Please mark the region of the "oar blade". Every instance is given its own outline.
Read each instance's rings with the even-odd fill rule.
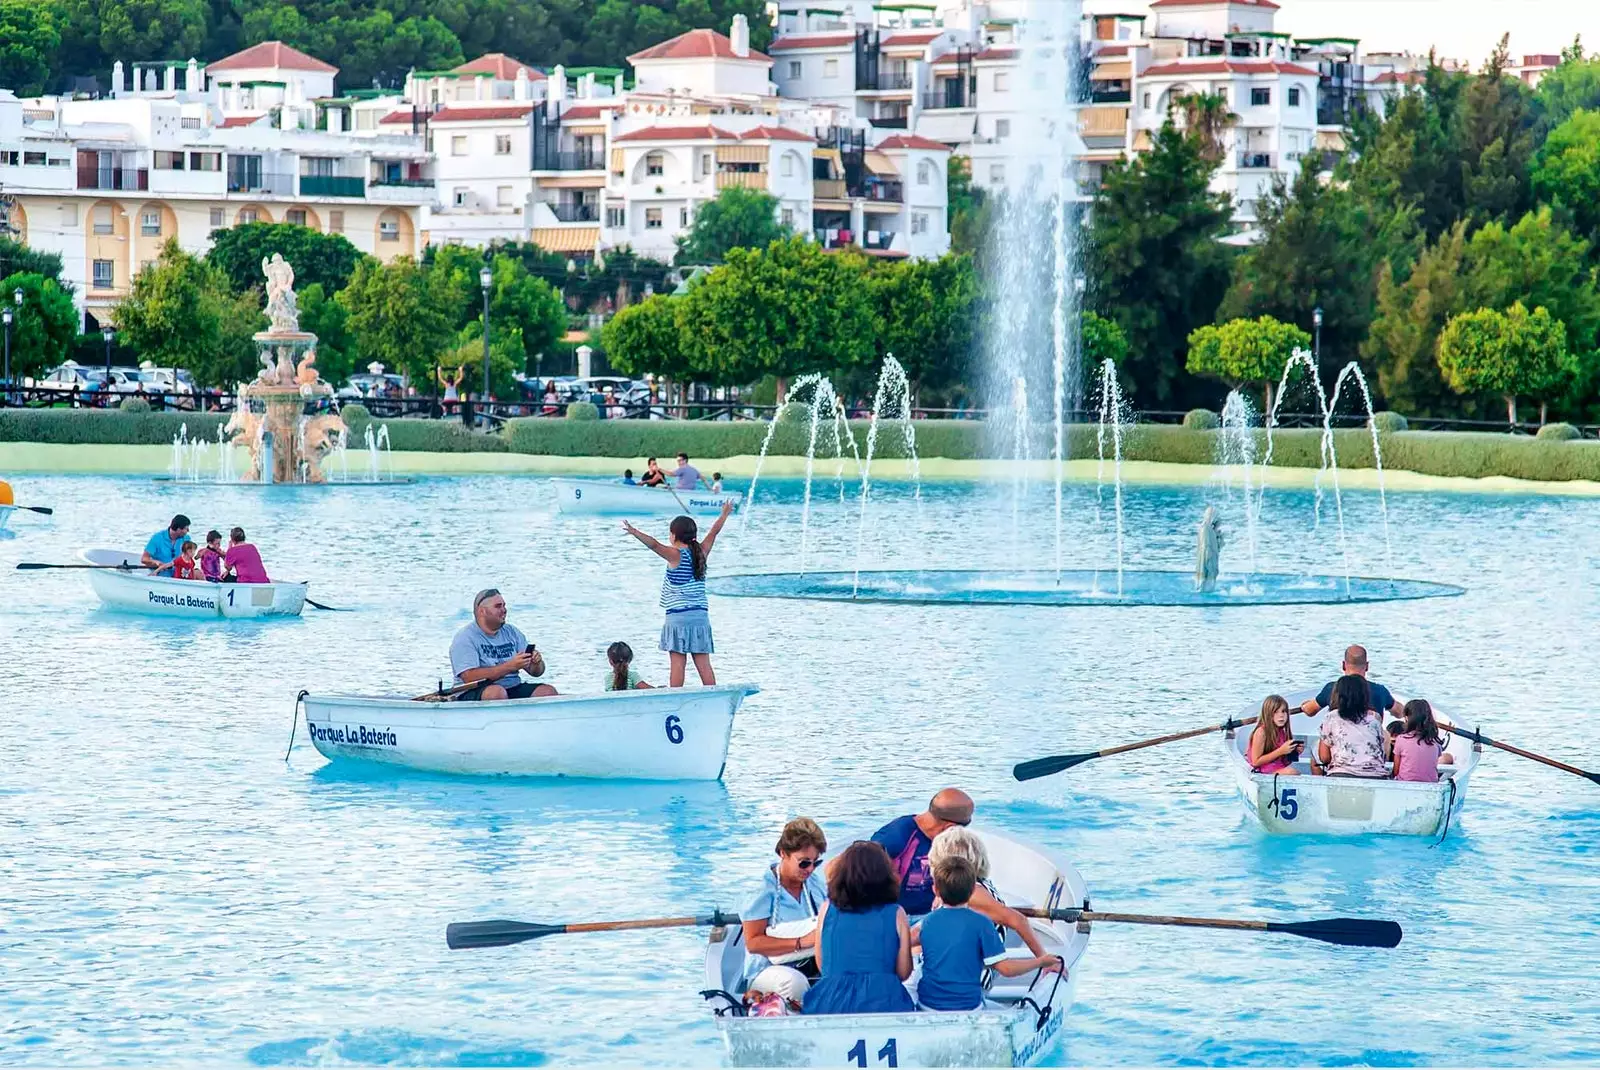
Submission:
[[[53,515],[53,508],[49,507],[20,506],[16,508],[42,515]]]
[[[544,936],[564,932],[565,926],[521,922],[506,920],[488,920],[490,921],[454,923],[447,925],[446,935],[447,945],[450,949],[468,949],[512,945]]]
[[[1333,918],[1301,922],[1281,923],[1267,922],[1267,931],[1285,933],[1343,946],[1394,948],[1401,942],[1403,933],[1400,925],[1394,921],[1348,918]]]
[[[16,566],[16,570],[39,570],[63,567],[51,563],[31,562],[19,562]]]
[[[1078,754],[1056,756],[1028,761],[1017,764],[1013,771],[1016,780],[1023,781],[1040,778],[1061,772],[1098,757],[1098,751]]]

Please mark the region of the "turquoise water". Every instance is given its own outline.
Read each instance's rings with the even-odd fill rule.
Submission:
[[[958,783],[979,799],[979,821],[1072,857],[1102,909],[1286,919],[1361,914],[1399,919],[1407,935],[1396,951],[1345,949],[1297,939],[1098,925],[1079,971],[1078,1000],[1055,1062],[1109,1064],[1520,1064],[1599,1060],[1600,788],[1499,752],[1484,756],[1460,823],[1445,841],[1269,839],[1243,817],[1210,739],[1093,762],[1050,780],[1016,784],[1011,764],[1213,722],[1268,693],[1322,682],[1349,641],[1370,645],[1376,677],[1506,739],[1594,769],[1595,531],[1600,503],[1527,497],[1406,495],[1391,497],[1392,569],[1372,495],[1344,495],[1352,570],[1461,585],[1461,597],[1364,605],[1121,609],[836,603],[719,598],[713,604],[720,678],[762,685],[736,724],[725,782],[695,786],[493,782],[332,769],[301,739],[283,762],[296,690],[421,693],[447,673],[445,650],[476,588],[499,585],[564,691],[599,690],[608,642],[629,640],[646,679],[660,678],[658,564],[610,519],[556,516],[545,481],[487,477],[370,488],[172,487],[128,478],[23,478],[17,493],[58,510],[52,521],[17,514],[0,549],[0,657],[8,687],[0,769],[0,1064],[17,1065],[154,1062],[715,1065],[721,1043],[697,996],[703,935],[684,931],[548,938],[512,949],[447,952],[446,923],[500,916],[558,923],[742,907],[785,818],[809,813],[840,843]],[[277,576],[312,579],[312,598],[354,610],[274,623],[199,626],[101,611],[79,572],[13,572],[16,560],[66,561],[82,545],[136,546],[178,509],[204,527],[243,524]],[[913,502],[909,488],[890,485],[868,519],[869,568],[1027,568],[1052,562],[1052,501],[1043,489],[1024,502],[945,484]],[[756,510],[733,525],[711,561],[715,573],[853,568],[858,529],[853,488],[818,487],[802,556],[799,485],[763,483]],[[1232,569],[1246,551],[1221,488],[1128,492],[1129,567],[1187,569],[1202,505],[1222,502]],[[1328,523],[1314,530],[1312,494],[1271,492],[1263,510],[1257,564],[1276,572],[1340,573],[1344,552]],[[1064,559],[1072,568],[1113,561],[1108,498],[1069,488]]]

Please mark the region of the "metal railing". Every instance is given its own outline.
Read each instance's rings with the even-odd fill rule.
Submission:
[[[953,89],[942,89],[922,94],[922,109],[929,110],[954,109],[975,107],[975,94],[968,92],[965,87],[957,83],[952,83]]]
[[[588,203],[555,203],[548,205],[558,221],[566,223],[589,222],[597,222],[599,218],[599,209],[597,205]]]
[[[872,182],[865,187],[864,194],[867,200],[900,203],[904,200],[903,182],[896,180]]]
[[[874,128],[881,129],[908,129],[908,117],[904,115],[886,116],[871,118],[869,121]]]
[[[303,197],[331,196],[361,198],[365,196],[365,183],[361,177],[301,175],[299,179],[299,195]]]
[[[227,176],[227,190],[231,193],[256,193],[293,195],[299,176],[290,173],[266,172],[228,171]]]
[[[880,71],[871,83],[860,88],[867,90],[890,91],[909,90],[912,86],[913,78],[911,72]]]
[[[435,180],[430,178],[382,177],[371,179],[369,186],[392,187],[429,188],[435,187]]]
[[[603,152],[593,149],[577,151],[541,151],[533,155],[531,169],[538,171],[575,171],[604,170],[606,165]]]
[[[1275,169],[1275,157],[1273,153],[1253,152],[1248,152],[1239,154],[1237,166],[1241,169]]]
[[[79,166],[77,172],[77,189],[88,190],[146,191],[149,187],[149,171],[145,168],[102,167],[95,166]]]

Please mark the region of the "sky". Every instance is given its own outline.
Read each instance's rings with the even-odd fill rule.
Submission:
[[[1363,49],[1425,51],[1436,46],[1441,56],[1469,60],[1475,65],[1488,55],[1504,32],[1511,32],[1511,54],[1559,53],[1579,33],[1585,38],[1587,52],[1600,50],[1600,0],[1279,0],[1276,29],[1299,36],[1352,36],[1361,38]]]

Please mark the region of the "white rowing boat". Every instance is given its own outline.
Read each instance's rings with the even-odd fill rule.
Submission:
[[[1233,776],[1245,808],[1269,832],[1284,834],[1358,835],[1375,834],[1443,836],[1464,805],[1470,777],[1481,757],[1481,748],[1459,735],[1450,735],[1446,749],[1454,764],[1439,764],[1440,781],[1432,783],[1310,775],[1308,759],[1296,764],[1299,775],[1254,773],[1248,762],[1249,737],[1254,724],[1224,735],[1224,759]],[[1324,717],[1336,715],[1326,709],[1311,717],[1299,712],[1299,704],[1315,692],[1306,692],[1290,697],[1292,732],[1307,745],[1302,753],[1308,758],[1317,742]],[[1448,720],[1435,708],[1435,716],[1443,730],[1448,731]],[[1259,713],[1257,706],[1237,715],[1242,718]]]
[[[1047,953],[1061,955],[1068,968],[1067,976],[1029,974],[1012,979],[996,976],[986,996],[992,1008],[962,1013],[927,1012],[773,1017],[745,1017],[740,994],[746,964],[741,929],[714,929],[706,952],[704,996],[717,1017],[731,1066],[831,1066],[890,1067],[1035,1066],[1058,1044],[1072,1001],[1077,963],[1087,947],[1089,931],[1072,923],[1034,919],[1033,926]],[[1009,840],[992,832],[975,829],[986,844],[992,879],[1002,900],[1013,907],[1064,908],[1085,906],[1089,897],[1084,880],[1070,864],[1048,851]],[[1015,934],[1007,933],[1008,948],[1014,956],[1029,954]],[[906,985],[915,997],[916,972]]]
[[[328,759],[373,761],[425,771],[460,774],[675,780],[719,780],[725,763],[734,718],[746,697],[759,691],[754,685],[718,685],[698,688],[661,688],[485,702],[423,702],[402,697],[304,696],[305,717],[315,748]]]
[[[265,584],[215,583],[154,576],[140,565],[140,552],[99,548],[80,551],[79,558],[89,565],[104,566],[85,572],[93,590],[107,607],[160,615],[193,618],[249,619],[300,615],[304,607],[308,583],[275,582]]]
[[[742,495],[734,491],[712,492],[704,490],[673,490],[602,481],[556,478],[552,482],[556,490],[558,511],[570,514],[677,515],[687,512],[692,515],[717,515],[725,502],[732,501],[736,510],[742,501]]]

